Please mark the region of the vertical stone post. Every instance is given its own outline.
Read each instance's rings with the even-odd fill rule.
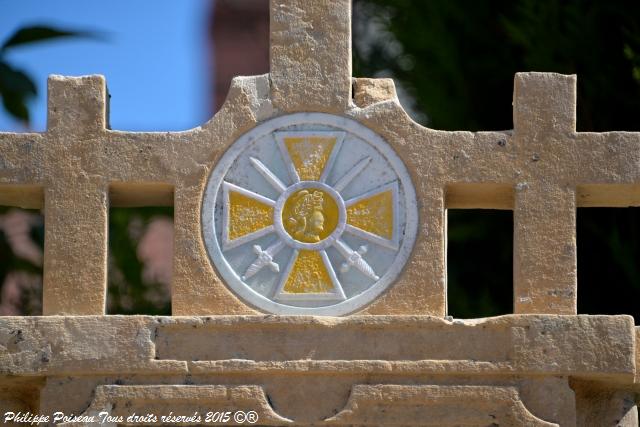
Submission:
[[[106,299],[107,263],[108,184],[105,175],[94,169],[101,163],[96,158],[99,152],[96,146],[104,143],[103,138],[107,123],[107,91],[104,78],[100,76],[73,78],[50,76],[48,88],[48,123],[46,153],[47,181],[45,185],[45,251],[43,297],[43,315],[104,315]]]
[[[272,89],[272,100],[275,107],[287,112],[304,111],[315,111],[340,114],[346,110],[351,98],[351,77],[352,71],[351,48],[351,0],[271,0],[270,73]]]
[[[541,152],[546,158],[563,156],[563,141],[576,131],[576,76],[563,76],[546,73],[518,73],[515,79],[514,102],[514,132],[523,162],[528,162],[522,168],[525,172],[516,185],[514,223],[514,313],[576,314],[577,269],[575,227],[576,215],[575,186],[563,179],[564,171],[558,171],[553,160],[539,159]]]

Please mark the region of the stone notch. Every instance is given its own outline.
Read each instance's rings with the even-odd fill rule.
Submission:
[[[316,111],[339,114],[347,109],[351,98],[351,0],[271,0],[270,72],[272,101],[277,108],[285,112],[304,111]]]

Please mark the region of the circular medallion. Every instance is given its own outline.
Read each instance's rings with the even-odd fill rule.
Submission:
[[[282,214],[278,218],[282,220],[283,227],[291,238],[298,242],[307,243],[316,243],[325,239],[334,232],[339,222],[338,213],[338,206],[333,197],[321,189],[310,187],[296,190],[287,196],[282,210]]]
[[[272,119],[256,127],[238,139],[225,153],[209,177],[202,207],[203,233],[209,257],[229,288],[244,301],[262,311],[279,314],[342,315],[356,311],[372,301],[391,285],[404,266],[413,246],[417,230],[417,210],[415,192],[406,169],[399,158],[384,140],[363,125],[347,118],[319,113],[299,113]]]
[[[292,185],[283,192],[276,203],[274,223],[277,232],[289,245],[298,249],[317,250],[324,249],[332,245],[345,229],[346,223],[346,210],[344,201],[338,192],[326,184],[315,181],[303,181]]]

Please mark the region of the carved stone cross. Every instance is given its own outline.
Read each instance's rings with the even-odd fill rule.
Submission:
[[[48,89],[48,125],[46,133],[0,133],[0,204],[45,209],[44,314],[103,314],[106,308],[108,206],[153,206],[174,204],[175,231],[172,312],[176,315],[243,314],[269,310],[233,291],[207,245],[205,192],[212,173],[231,144],[259,125],[297,113],[313,113],[345,118],[371,133],[362,140],[380,139],[388,151],[383,160],[397,155],[399,175],[406,166],[407,180],[398,182],[388,197],[407,195],[405,207],[387,207],[391,219],[401,215],[392,209],[406,209],[401,225],[406,233],[415,221],[415,244],[408,245],[405,258],[383,288],[363,304],[349,306],[338,314],[356,311],[365,314],[446,314],[446,208],[493,208],[514,210],[514,313],[575,314],[577,297],[575,219],[577,206],[621,206],[639,204],[640,134],[624,132],[576,133],[576,77],[545,73],[516,74],[513,105],[514,130],[505,132],[447,132],[425,128],[411,120],[399,104],[392,80],[353,78],[351,72],[350,0],[271,0],[271,70],[269,75],[234,78],[227,100],[219,112],[203,126],[184,132],[131,133],[108,129],[108,94],[103,77],[50,77]],[[390,227],[374,229],[356,215],[371,211],[374,202],[356,207],[345,206],[344,226],[370,243],[349,246],[342,236],[327,237],[326,253],[290,265],[290,272],[309,264],[327,298],[344,299],[336,284],[350,280],[376,287],[379,266],[372,259],[386,247],[402,252],[402,237]],[[263,246],[248,241],[245,252],[255,258],[253,270],[248,270],[251,258],[237,275],[240,281],[266,274],[278,275],[289,264],[275,261],[282,248]],[[319,184],[297,189],[316,194],[318,228],[328,227],[330,216],[324,209],[335,194]],[[353,157],[353,176],[345,177],[344,186],[362,171],[372,170],[367,156],[354,149],[331,156]],[[251,164],[276,189],[285,177],[256,157]],[[282,139],[318,138],[333,125],[329,121],[309,134],[286,134]],[[280,290],[269,291],[273,300],[302,287],[284,278]],[[301,253],[315,247],[301,239],[290,246]],[[411,186],[415,186],[416,218],[410,218]],[[283,241],[296,240],[294,232],[284,226]],[[328,187],[339,185],[338,178],[328,178]],[[282,183],[282,191],[288,191],[290,183]],[[282,210],[294,204],[285,200]],[[321,234],[305,236],[321,240]],[[329,138],[344,138],[334,132]]]
[[[637,426],[637,402],[640,380],[640,331],[631,316],[576,316],[576,207],[639,205],[640,133],[576,133],[576,77],[536,72],[515,75],[513,132],[448,132],[428,129],[412,121],[398,102],[392,80],[351,77],[350,0],[271,0],[271,70],[269,75],[234,78],[226,103],[212,119],[200,127],[183,132],[130,133],[108,129],[108,93],[103,77],[49,77],[48,131],[41,133],[0,133],[0,204],[45,209],[44,314],[49,317],[6,316],[0,319],[0,407],[26,423],[28,415],[61,413],[89,416],[103,412],[125,418],[134,414],[179,415],[233,410],[235,424],[278,425],[434,425]],[[514,315],[467,321],[446,319],[446,210],[450,208],[489,208],[514,210]],[[172,316],[105,316],[109,206],[174,206],[175,228]]]

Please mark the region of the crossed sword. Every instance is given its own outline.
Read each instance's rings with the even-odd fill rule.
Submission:
[[[360,246],[356,252],[340,240],[336,240],[334,246],[341,254],[345,258],[345,262],[341,264],[340,271],[344,274],[354,267],[368,277],[374,280],[379,280],[379,278],[369,264],[364,260],[363,256],[367,251],[367,245]],[[257,274],[263,267],[268,266],[270,270],[276,273],[280,271],[279,264],[273,261],[274,257],[284,248],[285,243],[281,240],[263,250],[260,245],[254,245],[253,250],[257,257],[255,261],[248,267],[245,273],[242,277],[243,281]]]

